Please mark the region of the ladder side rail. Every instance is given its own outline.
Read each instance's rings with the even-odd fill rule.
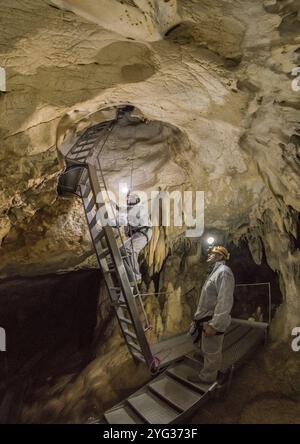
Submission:
[[[120,251],[115,239],[112,226],[105,225],[107,226],[102,225],[102,229],[104,230],[107,241],[108,247],[110,250],[117,274],[122,290],[124,296],[129,309],[129,314],[131,318],[133,327],[134,328],[144,356],[147,364],[150,366],[153,362],[153,356],[148,342],[141,321],[140,323],[139,315],[125,268],[123,262]],[[101,191],[98,181],[97,174],[97,170],[94,165],[88,164],[88,168],[91,187],[96,198]],[[95,206],[99,207],[98,202]]]
[[[90,229],[90,226],[86,210],[85,212],[86,218],[88,225],[90,233],[91,238],[94,248],[99,265],[99,266],[103,273],[104,278],[108,291],[109,297],[112,302],[117,304],[120,296],[120,293],[113,289],[114,288],[114,284],[113,280],[109,274],[107,273],[108,269],[107,263],[105,258],[100,258],[97,247],[96,247],[92,233]],[[134,360],[137,361],[136,355],[134,353],[130,344],[129,340],[126,335],[122,324],[120,318],[123,314],[122,310],[118,308],[115,308],[119,325],[127,346]],[[85,184],[86,187],[89,182],[89,179],[88,179]]]
[[[111,125],[111,121],[110,123],[100,124],[88,128],[81,134],[77,140],[72,146],[65,156],[65,159],[73,162],[77,162],[81,164],[86,162],[87,158],[91,156],[89,155],[94,152],[97,147],[99,142],[103,137],[102,131]],[[81,151],[85,151],[85,146],[90,145],[92,146],[87,150],[87,154],[83,160],[77,160],[76,158]],[[81,149],[75,152],[76,148],[80,148],[80,144],[84,141],[86,141],[86,145],[83,145]],[[93,142],[88,143],[92,138]],[[97,136],[95,135],[100,132]]]
[[[98,157],[95,159],[93,155],[93,159],[97,162],[96,172],[99,185],[99,178],[100,180],[100,189],[104,188],[105,193],[108,198],[110,207],[114,218],[116,219],[116,213],[113,205],[110,198],[106,184],[102,168]],[[145,319],[146,329],[151,328],[147,313],[146,312],[142,298],[135,278],[135,274],[133,273],[135,284],[134,283],[136,293],[136,297],[137,297]],[[132,261],[130,256],[129,256],[124,243],[122,234],[118,225],[117,226],[118,233],[121,241],[123,252],[128,262],[132,268]],[[98,177],[100,173],[100,178]]]

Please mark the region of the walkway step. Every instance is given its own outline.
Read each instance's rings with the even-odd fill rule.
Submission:
[[[134,410],[137,413],[149,424],[165,424],[173,422],[180,413],[180,412],[171,407],[163,401],[158,397],[149,392],[146,392],[136,396],[128,398],[127,402]]]
[[[202,395],[195,391],[178,382],[172,378],[165,374],[163,377],[149,384],[149,389],[153,391],[157,395],[161,397],[167,401],[179,410],[184,411],[190,408],[197,402],[201,399]]]
[[[112,410],[104,414],[105,418],[109,424],[140,424],[144,423],[143,419],[136,414],[133,409],[128,406],[123,406],[123,407]]]
[[[191,376],[196,376],[199,372],[192,367],[191,367],[187,361],[183,361],[183,362],[178,364],[167,370],[167,374],[179,381],[183,383],[191,388],[195,389],[200,392],[204,393],[208,391],[213,384],[209,383],[208,384],[204,383],[195,383],[188,381],[188,377]]]

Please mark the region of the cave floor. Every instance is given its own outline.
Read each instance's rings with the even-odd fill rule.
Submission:
[[[263,350],[261,350],[241,368],[236,371],[232,383],[230,392],[227,396],[209,400],[197,413],[192,416],[189,422],[191,424],[278,424],[282,423],[289,424],[300,424],[300,403],[282,395],[269,376],[264,369],[263,362]]]

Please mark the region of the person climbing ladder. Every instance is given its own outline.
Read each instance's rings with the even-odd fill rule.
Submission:
[[[127,196],[127,224],[125,227],[125,234],[127,238],[124,243],[124,247],[120,249],[123,254],[125,249],[131,263],[125,260],[125,264],[129,279],[130,282],[138,284],[141,283],[141,275],[139,261],[138,262],[139,254],[152,238],[152,228],[145,205],[140,202],[140,198],[136,195],[129,192]]]

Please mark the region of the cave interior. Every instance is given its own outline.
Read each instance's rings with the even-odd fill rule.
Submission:
[[[0,333],[5,333],[5,344],[0,343],[0,423],[87,423],[147,384],[152,376],[148,367],[135,361],[127,349],[91,237],[78,185],[87,166],[79,161],[70,162],[68,156],[87,131],[98,128],[97,143],[89,155],[93,162],[99,161],[106,186],[115,196],[124,189],[142,193],[148,205],[152,193],[203,193],[203,208],[192,203],[192,214],[203,229],[196,237],[186,236],[187,225],[163,225],[161,212],[150,241],[138,256],[143,278],[138,289],[143,295],[143,307],[152,327],[145,334],[150,345],[187,334],[203,287],[210,270],[207,261],[209,237],[215,245],[224,245],[230,253],[229,265],[235,278],[233,317],[249,322],[267,324],[268,338],[263,347],[256,349],[233,383],[234,389],[222,404],[214,401],[190,419],[191,423],[300,422],[300,351],[295,352],[291,345],[294,329],[300,326],[300,108],[299,104],[300,84],[300,0],[201,0],[150,0],[146,2],[119,0],[79,2],[75,0],[0,0],[0,121]],[[170,213],[175,216],[175,202]]]

